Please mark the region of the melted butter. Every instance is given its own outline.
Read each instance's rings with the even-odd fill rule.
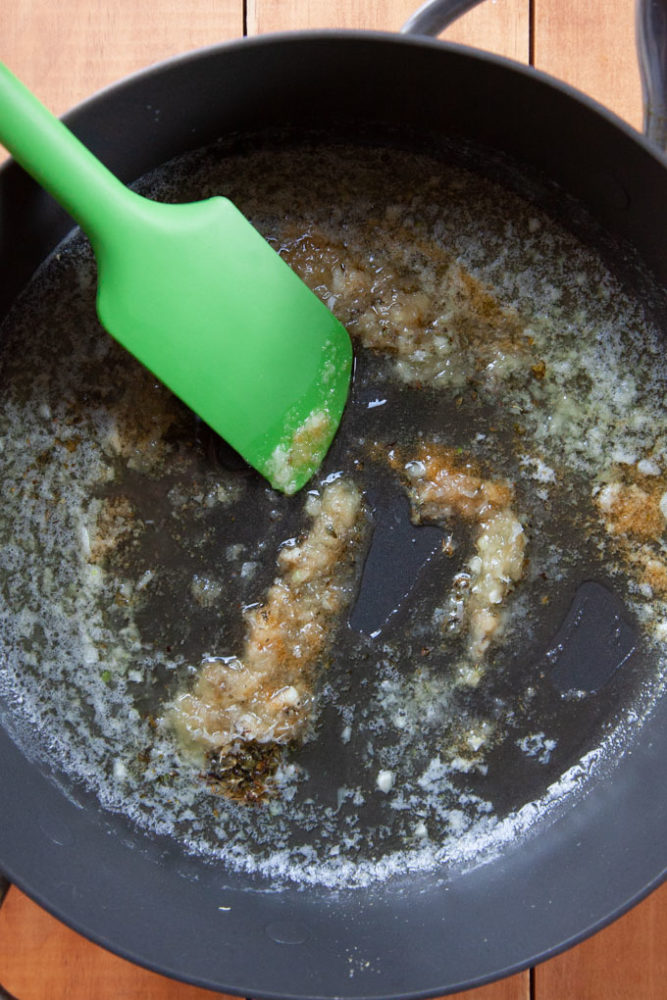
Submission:
[[[222,154],[218,147],[185,158],[145,184],[154,197],[191,199],[221,192],[232,198],[334,310],[355,339],[357,375],[349,409],[309,500],[279,498],[217,450],[191,416],[99,330],[94,319],[94,268],[85,246],[75,243],[49,264],[5,326],[0,441],[5,503],[0,513],[3,662],[0,679],[7,723],[17,741],[96,793],[104,808],[123,811],[143,829],[177,837],[188,849],[243,871],[340,887],[478,859],[486,848],[499,849],[586,783],[599,760],[623,751],[661,689],[667,625],[663,578],[667,431],[663,406],[666,380],[661,338],[597,254],[520,199],[459,167],[387,150],[332,148]],[[379,462],[412,501],[414,517],[451,523],[451,576],[435,579],[380,641],[349,634],[344,623],[364,554],[359,499],[373,483]],[[548,610],[584,575],[611,577],[640,623],[652,658],[645,673],[627,674],[624,704],[561,705],[550,700],[536,653],[555,627]],[[253,782],[253,768],[270,769],[278,795],[258,810],[210,794],[200,763],[183,754],[166,717],[181,712],[181,731],[237,782]],[[327,505],[341,489],[356,511],[339,537]],[[532,783],[507,791],[495,753],[498,747]],[[628,511],[637,501],[646,510],[640,539]],[[576,710],[577,739],[569,746],[565,717]],[[511,752],[528,757],[534,770],[523,772]],[[246,753],[230,753],[240,736]],[[269,759],[256,749],[279,746]],[[549,754],[531,752],[537,738]]]

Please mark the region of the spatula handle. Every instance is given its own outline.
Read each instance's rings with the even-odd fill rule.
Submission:
[[[0,140],[23,168],[65,208],[86,232],[94,246],[118,226],[119,218],[132,209],[133,200],[142,200],[122,184],[11,72],[4,64],[0,61]]]

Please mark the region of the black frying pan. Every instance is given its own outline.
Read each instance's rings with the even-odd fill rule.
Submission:
[[[0,859],[5,875],[73,927],[124,956],[169,975],[228,992],[267,997],[380,997],[434,995],[478,984],[546,958],[604,925],[658,885],[665,875],[667,705],[658,699],[625,753],[602,762],[592,783],[533,828],[527,837],[471,869],[453,866],[391,879],[365,890],[280,885],[230,872],[188,855],[176,837],[147,837],[122,816],[105,813],[92,796],[51,770],[47,761],[29,758],[6,733],[12,722],[5,705],[0,742],[3,820],[0,832]],[[664,233],[667,174],[662,156],[644,139],[583,97],[535,72],[496,59],[427,40],[358,33],[313,33],[240,41],[173,61],[122,83],[70,114],[68,124],[117,174],[129,183],[175,155],[233,133],[272,133],[277,126],[309,134],[328,120],[337,134],[362,142],[373,136],[410,135],[416,147],[436,148],[444,140],[486,151],[490,173],[517,176],[505,163],[518,163],[531,182],[531,195],[552,207],[562,195],[576,197],[612,244],[631,245],[654,274],[652,312],[664,320],[667,273]],[[2,287],[0,311],[4,314],[34,270],[68,232],[71,222],[12,164],[0,177]],[[625,614],[613,601],[587,590],[565,598],[551,629],[554,636],[572,598],[580,602],[589,643],[585,664],[573,654],[571,670],[609,675],[602,642],[611,619]],[[616,263],[628,282],[635,280],[622,249]],[[656,671],[656,664],[634,664],[632,670]]]

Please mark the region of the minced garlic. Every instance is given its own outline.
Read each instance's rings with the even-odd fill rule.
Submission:
[[[595,492],[595,500],[601,519],[614,547],[620,551],[639,584],[649,596],[667,597],[667,505],[665,501],[665,490],[667,479],[653,463],[647,460],[637,463],[635,472],[620,466],[609,472],[610,480]]]
[[[306,510],[312,521],[309,532],[296,544],[282,548],[278,556],[278,573],[263,604],[245,612],[246,638],[241,656],[213,657],[204,660],[192,691],[179,695],[169,709],[168,720],[186,743],[209,751],[223,751],[237,741],[286,744],[304,734],[311,716],[316,660],[324,651],[332,619],[350,601],[353,553],[360,538],[362,514],[361,497],[356,487],[343,479],[326,486],[320,495],[309,495]]]
[[[456,599],[460,609],[457,613],[468,621],[468,657],[474,663],[482,659],[491,641],[501,631],[505,597],[524,574],[526,539],[522,524],[512,509],[513,487],[506,480],[484,479],[454,451],[440,446],[422,444],[414,457],[405,462],[405,453],[391,452],[390,461],[407,478],[415,516],[418,520],[430,520],[449,528],[452,518],[460,518],[475,526],[475,553],[468,562],[467,570],[458,581]],[[481,676],[477,671],[474,675],[476,684]]]
[[[298,489],[303,472],[315,469],[325,453],[332,435],[332,416],[325,410],[317,410],[310,414],[292,435],[290,439],[275,448],[263,472],[273,487],[291,495]]]

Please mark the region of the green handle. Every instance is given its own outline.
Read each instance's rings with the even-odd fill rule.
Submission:
[[[117,226],[119,218],[132,211],[134,203],[144,201],[128,189],[18,80],[4,64],[0,61],[0,140],[23,168],[65,208],[88,235],[95,248]]]

